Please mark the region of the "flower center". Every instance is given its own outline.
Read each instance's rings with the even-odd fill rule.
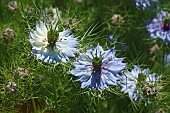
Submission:
[[[170,29],[170,19],[165,19],[163,25],[163,30],[165,31],[169,31]]]
[[[146,79],[144,75],[143,74],[139,74],[138,77],[138,82],[137,87],[139,90],[140,92],[141,90],[141,93],[148,96],[152,96],[157,94],[158,92],[158,88],[156,83],[152,82],[146,82]]]
[[[93,67],[93,71],[96,71],[101,72],[102,66],[102,58],[96,57],[94,57],[92,63]]]
[[[60,34],[56,31],[51,29],[52,30],[48,31],[48,41],[49,45],[47,45],[53,47],[51,48],[55,47],[55,45],[58,39],[59,35]]]
[[[143,84],[142,89],[142,90],[144,94],[149,96],[150,95],[156,95],[158,92],[157,84],[152,82],[147,82]]]

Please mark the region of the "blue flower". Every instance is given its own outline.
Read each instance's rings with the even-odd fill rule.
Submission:
[[[136,7],[137,6],[141,8],[144,9],[149,6],[150,6],[150,2],[152,1],[153,2],[158,2],[158,0],[135,0]]]
[[[37,58],[45,62],[54,63],[58,62],[59,61],[65,62],[69,60],[69,57],[74,57],[76,52],[78,52],[77,48],[78,44],[77,42],[77,38],[75,38],[72,34],[71,36],[71,31],[68,29],[61,32],[58,31],[58,25],[57,27],[56,23],[52,24],[48,24],[44,23],[41,21],[40,21],[36,23],[36,30],[31,30],[30,33],[30,42],[33,47],[32,48],[32,53],[37,56]]]
[[[87,50],[85,54],[81,53],[79,54],[78,58],[73,64],[75,68],[76,69],[71,70],[70,73],[75,76],[79,78],[76,80],[82,82],[81,84],[81,88],[93,87],[91,88],[94,90],[101,90],[108,87],[110,85],[116,85],[120,78],[118,74],[119,72],[125,68],[126,64],[121,62],[125,59],[123,58],[116,58],[115,56],[115,52],[113,48],[109,50],[105,51],[104,51],[102,47],[98,44],[99,45],[95,48],[93,48],[87,49]]]
[[[156,38],[158,37],[162,39],[166,45],[169,43],[170,39],[170,14],[164,11],[160,11],[157,16],[158,17],[156,17],[151,21],[153,22],[151,22],[147,25],[147,29],[150,33],[150,37],[152,38]]]
[[[157,85],[159,77],[154,76],[156,75],[155,73],[151,74],[150,75],[150,70],[148,68],[143,70],[140,70],[142,69],[138,66],[136,66],[130,71],[127,70],[127,71],[123,73],[120,83],[120,84],[122,87],[121,91],[125,93],[128,93],[129,97],[135,100],[142,100],[146,94],[148,96],[157,94],[158,90]]]

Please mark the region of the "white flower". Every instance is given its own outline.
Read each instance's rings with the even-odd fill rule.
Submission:
[[[41,21],[40,21],[36,23],[36,30],[31,30],[30,33],[30,42],[33,47],[32,49],[32,53],[36,55],[38,59],[45,61],[43,62],[55,63],[58,61],[60,61],[65,62],[69,60],[69,57],[74,57],[75,55],[73,54],[77,53],[78,49],[77,51],[78,42],[77,44],[77,38],[75,38],[72,34],[71,36],[71,31],[68,29],[61,32],[58,31],[57,23],[56,22],[53,24],[47,24]]]

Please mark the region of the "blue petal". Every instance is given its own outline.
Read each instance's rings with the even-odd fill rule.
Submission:
[[[106,81],[103,76],[101,76],[99,85],[98,89],[101,90],[108,87],[108,84],[107,86]]]
[[[119,72],[125,68],[126,64],[125,63],[121,63],[116,61],[110,61],[110,63],[109,61],[105,67],[104,66],[105,70],[107,70],[111,72],[115,75],[119,73]]]
[[[96,48],[92,51],[93,57],[99,57],[99,59],[104,52],[103,48],[98,44]]]
[[[81,88],[86,88],[90,86],[91,84],[91,77],[88,81],[84,82],[81,83]]]
[[[101,76],[105,78],[106,83],[109,85],[113,85],[117,84],[117,83],[120,79],[120,77],[114,75],[110,72],[105,70],[106,71],[102,71],[102,75]]]
[[[106,53],[102,56],[103,62],[108,62],[108,61],[113,59],[115,56],[115,52],[113,48],[109,50],[105,52]]]
[[[86,82],[92,77],[90,76],[85,74],[80,76],[79,76],[77,80],[78,81],[82,82]]]
[[[100,73],[96,72],[92,74],[91,85],[91,86],[94,90],[98,89],[99,84],[101,77]]]

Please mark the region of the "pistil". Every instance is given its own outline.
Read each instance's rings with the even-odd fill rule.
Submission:
[[[94,57],[93,60],[92,64],[93,66],[93,71],[96,71],[101,72],[102,66],[102,58]]]
[[[56,41],[57,43],[59,33],[57,31],[51,30],[49,31],[48,32],[48,41],[49,45],[47,46],[51,46],[53,49],[55,46]]]

